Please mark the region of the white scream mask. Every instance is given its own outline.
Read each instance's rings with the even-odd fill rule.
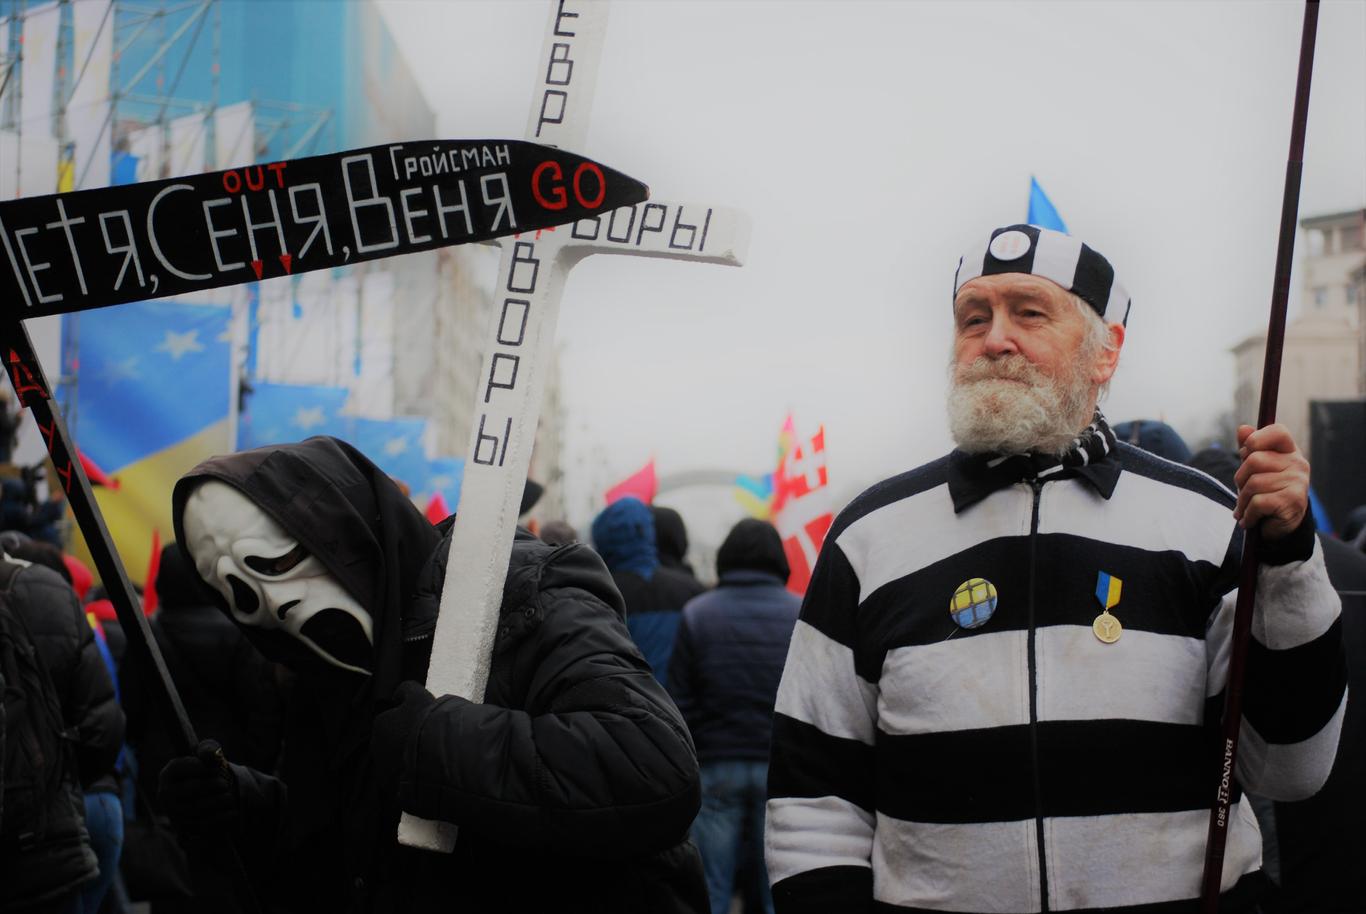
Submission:
[[[236,488],[212,478],[199,485],[186,500],[183,517],[184,545],[202,578],[225,598],[233,618],[240,625],[261,630],[262,641],[277,642],[280,636],[293,639],[323,660],[338,668],[368,674],[373,642],[373,617],[332,576],[321,562],[274,520]]]

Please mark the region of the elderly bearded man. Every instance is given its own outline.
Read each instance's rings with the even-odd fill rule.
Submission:
[[[1071,237],[1028,225],[999,228],[961,260],[955,284],[950,426],[958,448],[948,456],[875,486],[845,509],[830,530],[794,633],[776,706],[769,785],[767,860],[778,912],[935,911],[939,912],[1194,911],[1197,902],[1216,763],[1242,529],[1260,523],[1263,543],[1232,818],[1223,873],[1223,911],[1250,909],[1260,887],[1260,837],[1242,788],[1285,800],[1313,794],[1331,767],[1345,699],[1337,605],[1305,510],[1309,466],[1283,426],[1238,430],[1243,459],[1236,497],[1205,475],[1117,442],[1095,404],[1116,369],[1130,303],[1106,258]]]

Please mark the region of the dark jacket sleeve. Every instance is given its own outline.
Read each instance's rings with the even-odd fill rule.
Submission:
[[[696,723],[695,666],[695,650],[692,636],[693,618],[686,606],[682,612],[669,664],[667,680],[668,693],[674,700],[690,731]]]
[[[73,589],[55,571],[36,565],[29,565],[14,582],[30,628],[59,693],[65,722],[77,732],[76,752],[81,785],[85,787],[112,771],[124,739],[125,718],[115,698],[112,679],[95,642],[94,635]]]
[[[520,710],[447,696],[436,701],[407,739],[400,789],[401,807],[421,817],[448,821],[510,845],[572,848],[583,855],[604,858],[633,857],[667,848],[683,838],[700,803],[699,773],[693,746],[678,712],[630,640],[622,620],[602,600],[577,587],[540,590],[533,599],[544,618],[515,649],[516,680],[529,684]]]

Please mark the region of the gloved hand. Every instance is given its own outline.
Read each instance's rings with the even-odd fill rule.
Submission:
[[[211,738],[197,744],[193,755],[173,759],[164,766],[159,774],[158,787],[159,805],[178,832],[188,835],[218,833],[235,826],[240,815],[237,779],[222,754],[221,746]]]
[[[437,700],[419,682],[403,681],[395,691],[393,706],[377,715],[373,720],[370,749],[377,779],[383,790],[396,793],[405,765],[406,748],[419,727],[422,719]]]

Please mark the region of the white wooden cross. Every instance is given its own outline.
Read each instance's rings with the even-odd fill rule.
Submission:
[[[561,292],[569,269],[591,253],[613,253],[740,265],[749,242],[748,218],[729,208],[672,202],[647,202],[545,233],[501,239],[498,298],[476,398],[474,428],[466,462],[426,685],[434,695],[457,695],[479,703],[483,699],[518,512],[535,437],[547,367],[552,357]],[[574,151],[584,147],[608,13],[607,2],[559,0],[549,22],[526,135],[530,140]],[[453,851],[456,827],[403,813],[397,834],[402,844],[445,852]],[[590,173],[561,174],[546,170],[535,184],[550,206],[570,195],[591,200],[600,187]]]

